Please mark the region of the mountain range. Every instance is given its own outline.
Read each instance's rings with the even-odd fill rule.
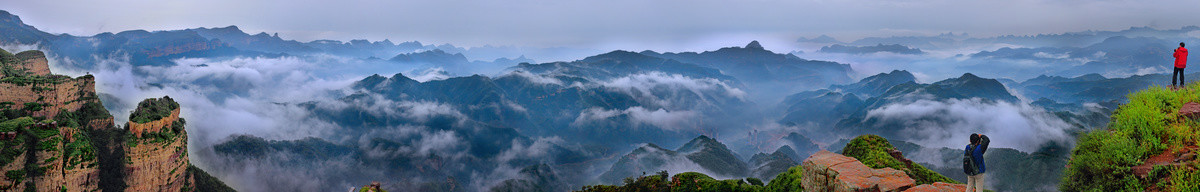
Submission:
[[[386,188],[425,191],[533,190],[562,191],[598,184],[615,184],[662,171],[703,173],[719,179],[748,177],[770,180],[822,150],[838,151],[860,135],[869,134],[884,138],[918,164],[956,181],[964,179],[953,167],[966,135],[976,132],[994,134],[1007,145],[989,153],[998,166],[1039,168],[996,171],[1003,174],[1045,177],[994,177],[997,189],[1024,191],[1055,184],[1068,148],[1080,133],[1108,125],[1110,116],[1125,99],[1124,94],[1154,86],[1164,86],[1169,76],[1159,73],[1162,48],[1173,44],[1165,39],[1200,30],[1194,26],[1171,31],[1137,27],[1122,31],[972,38],[964,34],[900,37],[870,37],[846,43],[826,36],[798,41],[822,46],[821,51],[780,53],[764,48],[759,41],[702,52],[598,51],[567,61],[536,62],[523,54],[506,52],[526,48],[498,47],[465,48],[416,42],[318,40],[304,43],[265,33],[249,34],[235,26],[161,31],[138,30],[82,36],[46,33],[21,22],[20,18],[0,10],[0,44],[31,45],[46,52],[47,67],[22,67],[23,72],[62,68],[117,79],[99,84],[90,110],[123,111],[119,95],[180,94],[192,96],[174,105],[183,109],[221,109],[216,112],[182,112],[195,138],[210,138],[182,146],[198,167],[187,169],[192,178],[218,178],[244,191],[338,191],[372,181],[382,181]],[[927,60],[957,62],[943,67],[972,71],[967,73],[916,70],[922,63],[892,66],[872,76],[867,63],[820,56],[920,58],[939,57],[950,49],[995,43],[1013,45]],[[242,118],[260,118],[267,123],[210,124]],[[487,51],[498,53],[491,62],[475,58]],[[26,83],[28,79],[3,76],[4,83]],[[304,127],[287,131],[257,132],[248,130],[282,130],[286,126]],[[1037,69],[1018,68],[1031,62],[1041,64]],[[34,58],[20,52],[11,58]],[[43,107],[18,103],[12,107]],[[98,164],[117,162],[103,157]],[[282,122],[262,117],[286,117]],[[62,89],[38,87],[29,90]]]

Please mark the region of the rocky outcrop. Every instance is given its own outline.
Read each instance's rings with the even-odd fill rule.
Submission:
[[[133,138],[138,144],[126,146],[125,151],[129,160],[127,167],[128,174],[125,180],[129,187],[125,190],[132,191],[180,191],[193,181],[185,172],[189,163],[187,152],[186,132],[168,140],[162,140],[139,138]]]
[[[87,75],[75,78],[59,75],[55,75],[50,73],[47,61],[43,53],[39,51],[24,51],[15,55],[15,60],[2,64],[5,71],[1,76],[5,79],[0,84],[0,103],[9,103],[13,109],[32,109],[32,116],[53,119],[61,110],[75,111],[81,108],[86,102],[100,102],[94,91],[95,82],[92,75]]]
[[[48,61],[45,56],[43,52],[35,50],[21,52],[15,55],[20,62],[16,67],[20,69],[24,70],[35,76],[43,76],[50,75],[50,70],[48,66]]]
[[[21,117],[14,119],[0,118],[0,165],[0,191],[192,191],[197,189],[193,178],[197,173],[190,170],[187,152],[187,136],[178,107],[141,123],[130,123],[127,130],[114,129],[113,118],[103,107],[94,90],[94,81],[91,75],[74,78],[50,73],[45,57],[40,51],[25,51],[14,56],[0,49],[0,63],[6,75],[0,83],[0,110]],[[173,106],[179,105],[164,97]]]
[[[1200,119],[1200,103],[1190,102],[1185,104],[1184,105],[1178,112],[1181,117],[1184,117],[1189,119],[1196,120]]]
[[[177,108],[171,111],[169,116],[161,119],[145,123],[129,122],[127,129],[133,134],[140,138],[142,137],[142,133],[147,132],[160,132],[164,128],[168,128],[172,126],[172,124],[179,120],[179,115],[180,109]]]
[[[811,156],[801,164],[804,168],[802,186],[808,191],[901,191],[915,186],[915,180],[911,179],[902,171],[890,168],[872,169],[863,164],[856,159],[827,151],[822,150]]]
[[[803,188],[807,191],[918,191],[926,192],[931,191],[964,191],[966,186],[962,184],[955,184],[940,182],[936,182],[929,184],[916,185],[915,180],[909,177],[905,172],[891,168],[873,169],[854,158],[822,150],[811,156],[802,163],[803,172],[801,182]]]

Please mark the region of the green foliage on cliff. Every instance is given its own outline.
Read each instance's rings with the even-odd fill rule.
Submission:
[[[853,157],[870,167],[876,169],[887,167],[903,171],[910,177],[916,181],[916,185],[927,184],[931,184],[935,182],[960,183],[931,170],[917,163],[907,164],[898,160],[890,155],[889,152],[897,149],[884,138],[876,135],[861,135],[850,141],[843,150],[842,154],[849,157]]]
[[[73,113],[76,117],[76,122],[80,123],[80,124],[85,126],[89,124],[92,120],[109,118],[111,115],[104,107],[101,103],[97,102],[87,102],[78,110]],[[107,128],[109,127],[101,127],[101,129]],[[86,128],[91,130],[91,127]]]
[[[768,183],[766,187],[766,191],[803,191],[802,182],[802,176],[804,170],[802,166],[795,166],[790,168],[785,172],[778,175]]]
[[[641,176],[637,178],[626,178],[623,186],[602,185],[588,186],[583,187],[580,191],[591,192],[615,192],[638,191],[675,192],[751,192],[766,191],[765,187],[761,185],[761,180],[756,184],[739,179],[717,180],[704,174],[695,172],[688,172],[682,173],[672,176],[667,179],[668,172],[664,171],[653,175],[645,176]],[[748,178],[748,180],[758,180],[754,178]]]
[[[150,141],[148,143],[169,143],[176,140],[178,136],[183,135],[184,127],[186,122],[183,118],[179,118],[179,119],[172,123],[171,127],[163,128],[156,132],[146,132],[142,133],[142,140]]]
[[[53,87],[41,87],[36,85],[40,84],[59,84],[65,82],[71,78],[61,75],[37,76],[28,75],[27,72],[22,71],[21,73],[15,73],[20,76],[6,76],[2,79],[0,79],[0,83],[6,83],[15,84],[19,86],[31,85],[35,85],[32,90],[36,91],[44,91],[53,90]]]
[[[195,182],[194,185],[196,191],[213,192],[234,192],[236,191],[218,179],[210,175],[206,172],[198,168],[193,165],[188,165],[187,172],[191,175]]]
[[[20,136],[23,128],[34,124],[36,122],[31,118],[25,117],[0,122],[0,133],[13,132],[19,134],[14,140],[0,141],[0,152],[0,166],[5,166],[13,162],[15,157],[26,151],[17,146],[21,145],[25,143],[25,137]]]
[[[63,144],[62,158],[64,156],[64,168],[69,170],[81,165],[83,166],[79,168],[87,168],[96,166],[95,162],[97,154],[96,149],[92,144],[88,134],[81,131],[73,134],[73,141]]]
[[[26,174],[23,169],[19,169],[17,170],[10,170],[5,172],[5,176],[16,183],[20,183],[25,178]]]
[[[15,69],[14,65],[15,66],[19,61],[15,55],[4,50],[0,49],[0,74],[3,74],[5,76],[13,76],[23,74],[23,71]]]
[[[164,96],[163,98],[152,98],[144,100],[138,104],[138,106],[131,114],[129,118],[131,122],[141,123],[145,123],[164,118],[169,116],[172,111],[179,108],[179,104],[174,101],[173,99],[168,96]]]
[[[1179,116],[1178,111],[1187,102],[1200,102],[1200,85],[1193,84],[1186,89],[1172,90],[1160,87],[1155,87],[1129,94],[1129,102],[1119,107],[1114,113],[1107,129],[1091,131],[1080,137],[1060,186],[1060,190],[1067,191],[1143,191],[1153,187],[1165,187],[1165,191],[1197,191],[1200,172],[1195,160],[1170,167],[1161,175],[1152,174],[1144,179],[1134,175],[1132,167],[1142,164],[1149,157],[1167,152],[1179,151],[1188,146],[1195,146],[1200,136],[1199,123]]]

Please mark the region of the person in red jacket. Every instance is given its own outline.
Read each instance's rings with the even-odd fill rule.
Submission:
[[[1180,47],[1174,50],[1173,56],[1175,59],[1174,70],[1172,78],[1172,87],[1175,87],[1176,83],[1176,76],[1179,82],[1179,87],[1183,87],[1186,82],[1184,80],[1184,69],[1186,66],[1188,51],[1185,47],[1185,43],[1181,42]]]

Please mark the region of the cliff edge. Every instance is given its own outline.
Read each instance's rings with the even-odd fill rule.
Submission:
[[[123,130],[113,124],[113,119],[96,95],[94,78],[89,75],[74,78],[51,73],[44,53],[37,51],[24,51],[15,55],[0,49],[0,148],[0,191],[194,191],[198,188],[209,189],[230,189],[222,183],[213,181],[212,177],[190,165],[187,154],[187,138],[184,119],[179,117],[179,106],[169,97],[144,100],[130,117],[138,120],[125,125]],[[196,177],[203,178],[205,186],[196,186]]]

